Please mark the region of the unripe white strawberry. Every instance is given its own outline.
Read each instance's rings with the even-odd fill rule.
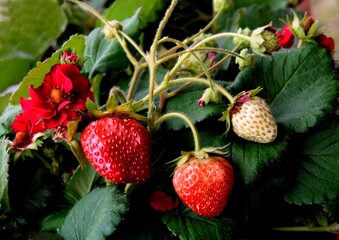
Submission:
[[[265,100],[257,96],[253,96],[244,102],[238,105],[233,109],[231,114],[232,128],[235,133],[240,137],[250,141],[261,143],[268,143],[274,141],[277,135],[277,126],[276,122],[268,105]]]

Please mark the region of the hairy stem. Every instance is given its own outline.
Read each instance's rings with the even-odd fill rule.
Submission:
[[[172,112],[174,113],[169,113],[165,114],[155,121],[155,127],[159,127],[163,122],[171,118],[180,118],[186,122],[190,128],[192,132],[194,140],[194,144],[195,148],[194,151],[196,152],[200,151],[200,142],[198,133],[194,125],[190,119],[185,115],[181,113]]]
[[[153,93],[156,80],[156,76],[157,64],[156,65],[158,43],[161,36],[162,32],[172,13],[178,1],[179,0],[172,0],[172,1],[163,18],[160,23],[155,36],[153,42],[151,46],[149,55],[147,56],[146,61],[148,62],[150,75],[149,83],[149,103],[148,116],[149,122],[148,127],[152,130],[154,122],[154,111],[153,107],[154,101],[154,97]]]
[[[165,82],[157,88],[154,92],[154,96],[155,96],[161,93],[166,89],[169,87],[174,86],[180,84],[196,83],[200,83],[206,85],[211,86],[211,83],[206,79],[195,77],[185,77],[187,78],[183,78],[175,79],[165,83]],[[233,96],[225,89],[219,85],[213,82],[212,83],[212,87],[216,89],[224,96],[228,99],[228,101],[232,103],[234,100]],[[149,96],[145,96],[141,101],[146,102],[149,98]]]
[[[305,226],[299,226],[283,227],[279,227],[271,228],[270,230],[274,231],[291,232],[324,232],[339,233],[339,224],[337,223],[333,223],[333,224],[326,226],[319,226],[310,228]]]
[[[105,24],[105,25],[113,34],[124,50],[127,56],[131,63],[135,66],[137,63],[137,61],[131,53],[127,47],[126,43],[120,36],[116,28],[113,27],[105,17],[104,17],[97,11],[96,10],[85,3],[82,2],[78,0],[68,0],[68,1],[78,5],[87,11],[91,13],[95,16],[101,21]]]

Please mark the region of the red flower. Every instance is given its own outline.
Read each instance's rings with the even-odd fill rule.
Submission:
[[[160,211],[164,211],[162,212],[168,211],[178,206],[179,202],[177,198],[173,199],[172,197],[168,195],[164,192],[160,191],[155,191],[151,197],[150,200],[150,204],[155,210]]]
[[[24,113],[20,113],[22,114],[17,115],[13,123],[12,124],[12,128],[15,134],[15,139],[12,145],[12,147],[18,151],[20,151],[25,149],[31,144],[34,142],[34,137],[36,133],[42,132],[45,130],[44,127],[43,122],[39,121],[33,121],[25,116]]]
[[[278,42],[281,47],[285,48],[289,48],[293,45],[294,41],[294,36],[288,24],[286,24],[281,32],[279,31],[276,32],[276,34],[278,38]]]
[[[319,34],[321,35],[318,35],[315,39],[318,44],[323,47],[328,49],[331,53],[334,51],[335,47],[335,43],[332,37],[327,37],[327,36],[323,34]]]
[[[66,126],[68,122],[76,119],[80,117],[80,112],[86,109],[86,102],[87,98],[93,99],[93,94],[90,90],[89,80],[80,74],[80,71],[78,67],[72,64],[57,64],[52,67],[50,72],[46,75],[43,84],[37,88],[30,86],[29,91],[30,99],[21,99],[21,105],[27,116],[31,119],[39,119],[43,120],[47,129],[51,129],[60,126]]]

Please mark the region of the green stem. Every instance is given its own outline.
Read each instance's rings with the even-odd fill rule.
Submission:
[[[194,51],[196,49],[200,46],[209,41],[220,38],[229,37],[237,37],[242,38],[249,41],[251,40],[251,37],[241,34],[229,32],[224,32],[226,33],[221,33],[210,36],[206,38],[201,41],[196,43],[195,45],[190,48],[190,51]],[[175,65],[172,69],[168,74],[168,78],[171,79],[172,77],[179,68],[182,63],[189,57],[190,53],[189,51],[188,53],[184,54],[180,57]]]
[[[148,62],[150,75],[149,83],[149,103],[148,116],[149,122],[148,126],[150,130],[152,130],[154,122],[154,110],[153,106],[154,102],[154,95],[153,97],[154,88],[156,80],[156,73],[157,65],[156,63],[158,43],[163,30],[173,11],[178,1],[179,0],[172,0],[170,5],[165,14],[165,15],[161,21],[157,30],[152,44],[150,48],[150,52],[146,60]]]
[[[113,87],[112,87],[109,93],[109,98],[113,96],[114,96],[114,98],[118,97],[120,100],[120,102],[124,104],[125,103],[127,103],[126,97],[123,91],[119,88],[115,86]]]
[[[188,77],[186,78],[181,78],[173,80],[170,83],[169,81],[168,87],[179,84],[189,82],[201,83],[210,86],[210,82],[206,81],[206,79],[199,78],[193,77]],[[220,93],[228,99],[231,104],[234,100],[233,96],[225,89],[219,85],[213,82],[212,85],[213,85],[212,87],[216,88]]]
[[[185,115],[181,113],[171,112],[173,113],[169,113],[165,114],[162,116],[157,120],[155,122],[154,126],[156,127],[160,126],[163,122],[173,117],[180,118],[186,122],[189,126],[192,132],[194,140],[195,152],[201,151],[200,150],[200,142],[198,133],[194,125],[190,119]]]
[[[120,33],[124,38],[128,40],[141,55],[145,60],[146,58],[147,57],[145,52],[136,44],[134,40],[125,33],[123,31],[119,31],[119,35]]]
[[[182,43],[187,44],[190,42],[195,38],[201,34],[205,32],[210,28],[212,27],[215,22],[222,12],[223,11],[218,11],[220,12],[217,12],[211,21],[202,29],[197,33],[189,38],[188,38]]]
[[[337,223],[333,223],[333,224],[326,226],[319,226],[310,228],[305,226],[299,226],[283,227],[279,227],[271,228],[270,230],[274,231],[291,232],[327,232],[338,233],[339,231],[339,224]]]
[[[251,41],[251,37],[246,35],[235,33],[229,32],[225,32],[223,33],[215,34],[206,38],[199,42],[195,45],[194,44],[194,48],[195,48],[209,41],[220,38],[229,37],[235,37],[242,38],[246,40]]]
[[[91,13],[99,19],[104,23],[106,27],[108,27],[120,44],[121,46],[124,50],[127,56],[130,61],[134,66],[137,64],[137,60],[135,59],[127,47],[126,43],[125,42],[119,35],[117,29],[113,27],[105,17],[104,17],[97,11],[93,8],[86,4],[80,1],[76,0],[68,0],[68,1],[78,5]]]
[[[127,101],[130,101],[132,99],[133,95],[136,85],[139,75],[141,71],[144,67],[139,64],[135,66],[132,78],[130,82],[130,84],[127,95]]]
[[[196,77],[187,77],[185,78],[181,78],[170,81],[165,84],[165,80],[163,83],[163,84],[158,87],[154,92],[154,96],[158,95],[159,94],[163,91],[169,87],[184,83],[184,84],[189,82],[194,83],[199,83],[210,86],[211,83],[208,80]],[[213,82],[212,83],[213,88],[217,89],[220,93],[228,99],[231,104],[234,100],[233,96],[226,90],[224,88],[217,84]],[[149,96],[145,96],[141,101],[145,102],[148,100]]]

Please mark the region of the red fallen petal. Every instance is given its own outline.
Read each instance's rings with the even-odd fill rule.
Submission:
[[[177,199],[173,201],[173,198],[165,193],[166,192],[159,191],[155,191],[157,192],[154,192],[150,199],[150,204],[155,210],[160,211],[168,211],[178,206],[179,202],[178,199]]]
[[[335,48],[335,43],[332,37],[327,37],[326,35],[322,34],[320,35],[318,35],[315,39],[319,45],[325,48],[326,48],[331,52],[333,52]]]
[[[285,48],[289,48],[293,45],[294,41],[294,36],[291,30],[290,29],[288,24],[286,24],[283,28],[281,32],[279,31],[276,32],[276,34],[278,38],[278,42],[281,47]]]

